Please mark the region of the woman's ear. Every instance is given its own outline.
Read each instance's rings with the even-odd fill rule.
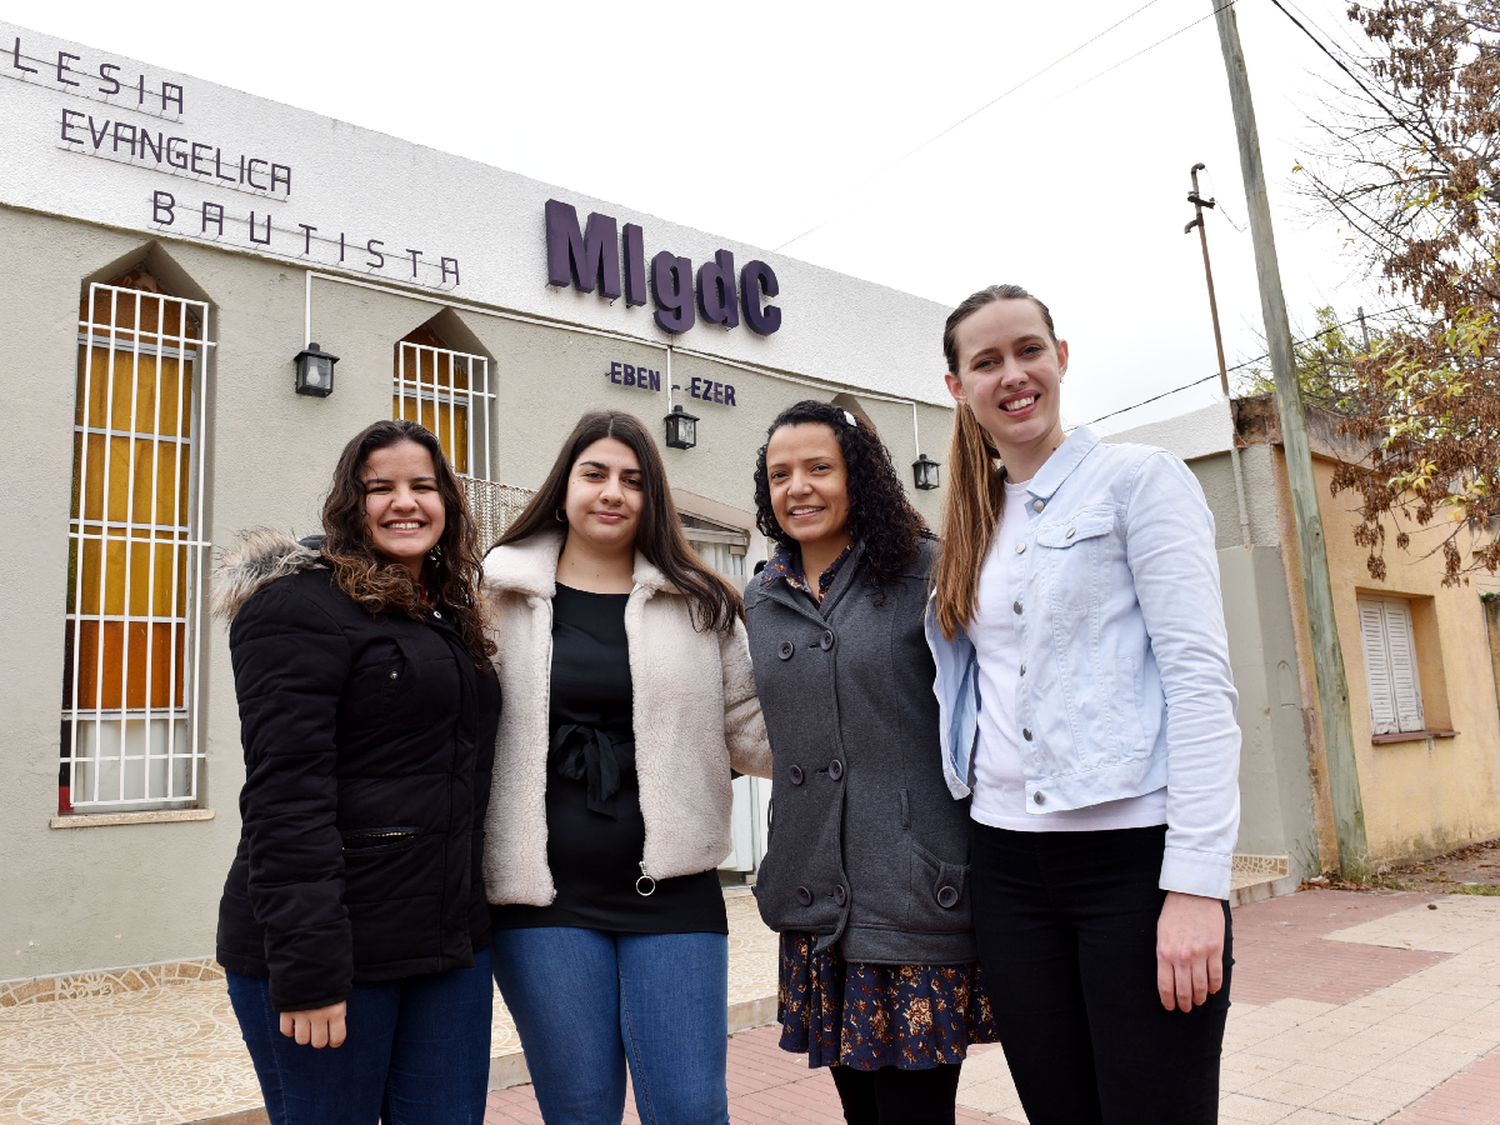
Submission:
[[[944,379],[950,393],[957,403],[965,403],[966,399],[960,378],[950,371],[944,373]]]

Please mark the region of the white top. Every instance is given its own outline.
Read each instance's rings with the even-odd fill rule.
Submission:
[[[1166,824],[1166,789],[1079,809],[1041,813],[1028,811],[1016,701],[1021,651],[1010,589],[1010,567],[1017,558],[1015,548],[1033,512],[1028,482],[1006,482],[1003,515],[980,573],[977,611],[968,631],[978,659],[979,713],[971,817],[984,825],[1018,831],[1092,831]]]

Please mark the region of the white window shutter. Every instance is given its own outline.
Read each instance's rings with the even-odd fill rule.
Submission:
[[[1418,671],[1416,665],[1410,603],[1404,599],[1386,599],[1384,604],[1386,630],[1392,677],[1392,689],[1399,731],[1419,731],[1424,729]]]
[[[1360,598],[1358,604],[1361,629],[1361,641],[1364,659],[1373,733],[1378,734],[1397,732],[1397,719],[1386,633],[1386,616],[1382,602],[1376,599]]]

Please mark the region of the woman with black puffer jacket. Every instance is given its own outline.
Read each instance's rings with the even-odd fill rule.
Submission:
[[[460,489],[435,436],[415,423],[385,420],[364,430],[343,450],[323,513],[325,537],[299,542],[273,531],[248,534],[217,576],[214,610],[231,621],[230,641],[247,769],[240,801],[242,835],[221,902],[216,956],[227,971],[229,992],[274,1124],[396,1122],[444,1125],[481,1122],[487,1086],[492,995],[489,920],[480,867],[500,698],[477,592],[478,544]]]

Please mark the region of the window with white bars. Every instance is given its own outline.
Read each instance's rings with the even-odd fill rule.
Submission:
[[[1372,731],[1375,735],[1424,730],[1424,722],[1410,601],[1402,598],[1363,596],[1358,599],[1362,645],[1372,720]]]
[[[706,563],[721,575],[743,585],[746,577],[745,561],[750,538],[746,531],[683,512],[679,517],[690,545],[696,550]]]
[[[416,421],[437,435],[453,470],[463,479],[492,482],[491,406],[493,401],[488,357],[451,350],[429,329],[419,328],[397,343],[394,368],[393,418]]]
[[[139,268],[110,284],[90,284],[80,307],[58,812],[190,804],[197,799],[202,750],[194,711],[198,679],[203,567],[209,545],[202,537],[203,492],[201,446],[204,424],[203,363],[208,305],[162,294],[149,274]]]

